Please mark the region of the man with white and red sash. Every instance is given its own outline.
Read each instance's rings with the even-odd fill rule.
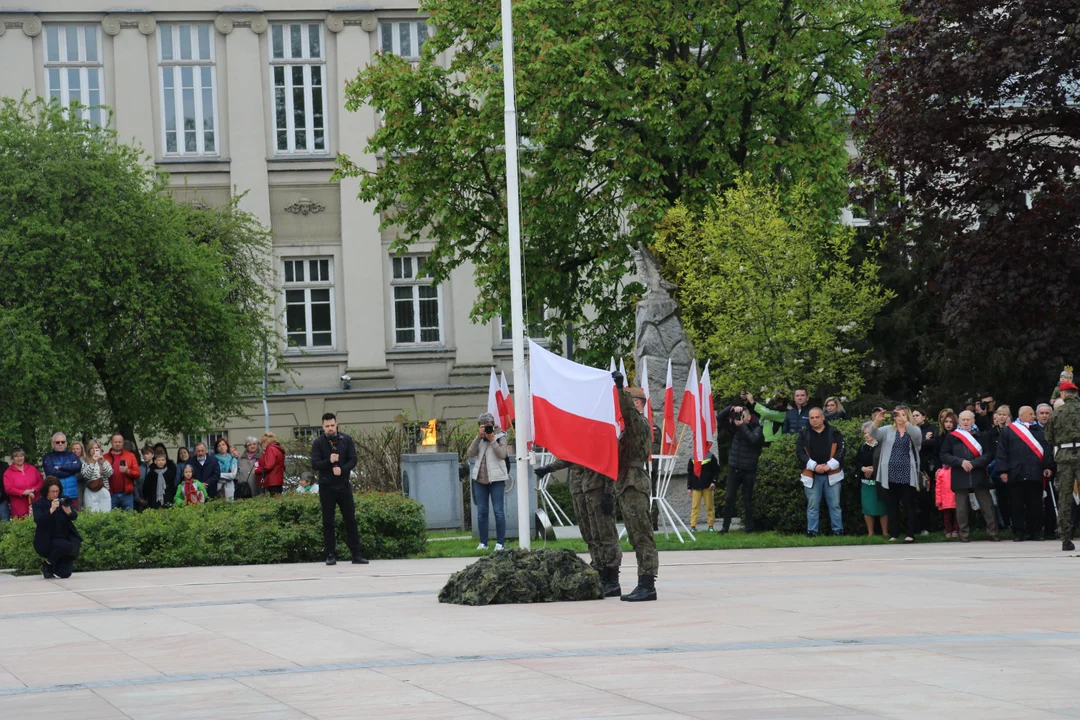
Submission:
[[[999,541],[998,528],[990,492],[991,482],[986,468],[993,459],[980,442],[973,412],[965,410],[959,414],[959,426],[941,440],[940,458],[943,465],[951,467],[951,488],[956,498],[956,509],[960,541],[970,542],[970,512],[969,495],[974,493],[986,523],[990,541]]]
[[[1007,426],[999,439],[996,452],[997,467],[1002,481],[1006,486],[1010,506],[1014,541],[1031,540],[1044,541],[1042,517],[1042,501],[1043,479],[1052,475],[1052,452],[1048,447],[1042,430],[1035,422],[1035,411],[1029,405],[1019,408],[1017,420]]]

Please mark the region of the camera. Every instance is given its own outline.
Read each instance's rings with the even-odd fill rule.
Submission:
[[[492,425],[486,425],[485,427],[484,425],[484,430],[485,434],[489,434],[489,435],[494,433],[494,426]]]
[[[73,498],[64,496],[60,498],[61,505],[71,507],[73,503]]]

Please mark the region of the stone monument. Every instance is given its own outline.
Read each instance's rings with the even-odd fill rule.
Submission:
[[[691,362],[695,358],[693,346],[684,329],[678,313],[678,304],[669,293],[677,287],[661,277],[659,261],[642,242],[634,251],[639,278],[647,288],[636,309],[636,339],[634,352],[635,366],[640,370],[643,358],[647,358],[649,376],[648,381],[653,400],[654,422],[659,433],[663,419],[663,397],[666,380],[667,360],[672,359],[672,373],[677,417]],[[684,475],[687,462],[691,455],[691,442],[687,441],[689,428],[679,449],[675,475]],[[680,427],[676,427],[675,435],[678,440]]]

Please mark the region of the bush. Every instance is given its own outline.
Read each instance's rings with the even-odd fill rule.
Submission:
[[[309,562],[323,560],[321,508],[317,496],[286,495],[277,498],[265,496],[233,503],[217,501],[200,505],[133,513],[121,512],[81,514],[76,523],[84,539],[75,571]],[[400,558],[422,552],[426,546],[426,518],[421,505],[398,494],[369,494],[356,497],[356,515],[362,553],[368,558]],[[42,559],[32,550],[35,522],[25,519],[0,526],[0,567],[12,567],[20,574],[38,573]],[[348,557],[343,522],[338,513],[336,527],[338,555]]]
[[[773,530],[786,533],[804,533],[806,529],[806,500],[803,486],[799,479],[800,470],[795,455],[795,442],[798,435],[784,435],[768,446],[761,455],[756,483],[754,489],[755,525],[758,530]],[[843,433],[847,447],[843,468],[845,476],[841,484],[841,505],[845,533],[866,534],[861,505],[861,483],[857,475],[854,459],[863,442],[860,421],[842,421],[833,424]],[[941,513],[934,513],[932,517],[921,517],[922,526],[931,530],[940,529]],[[823,498],[819,526],[822,531],[829,531],[827,506]]]

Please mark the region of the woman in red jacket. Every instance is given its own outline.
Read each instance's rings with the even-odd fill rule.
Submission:
[[[281,495],[283,490],[285,457],[283,448],[278,442],[275,434],[269,431],[263,434],[260,443],[263,449],[263,453],[255,465],[255,470],[262,478],[261,484],[267,494],[276,495]]]
[[[37,499],[43,480],[41,473],[35,466],[25,463],[25,451],[21,448],[15,448],[11,454],[13,463],[4,473],[2,482],[9,499],[11,516],[17,518],[29,515],[30,511],[30,503]]]

